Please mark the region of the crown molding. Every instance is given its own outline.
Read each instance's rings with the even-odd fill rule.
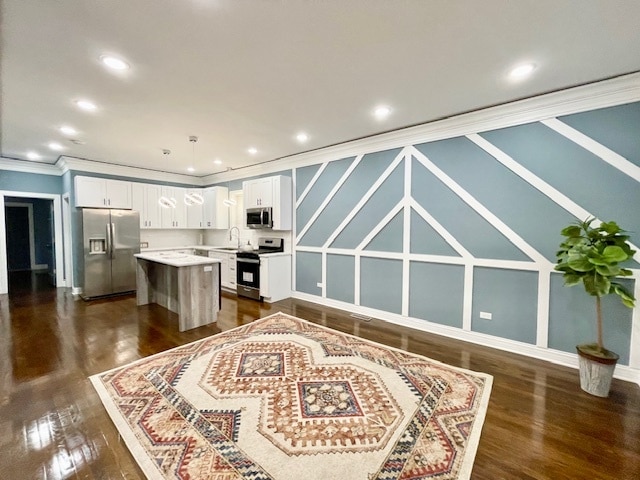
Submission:
[[[4,157],[0,157],[0,170],[6,170],[19,172],[40,174],[60,176],[62,173],[59,168],[54,165],[48,164],[36,163],[28,161],[8,158]]]
[[[234,180],[336,160],[353,156],[466,135],[544,120],[585,111],[629,103],[640,100],[640,71],[611,79],[532,97],[431,122],[340,144],[305,153],[293,155],[265,163],[202,177],[206,185],[216,183]]]
[[[171,183],[176,183],[199,187],[203,186],[202,178],[192,176],[159,171],[127,166],[98,162],[66,156],[61,156],[56,163],[56,167],[63,173],[71,170],[89,173],[94,173],[125,177],[130,177],[132,181],[153,180]]]

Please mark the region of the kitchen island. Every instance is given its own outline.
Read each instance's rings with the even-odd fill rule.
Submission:
[[[220,260],[213,258],[204,257],[173,252],[147,252],[133,255],[137,258],[136,274],[137,300],[138,306],[154,303],[162,306],[179,315],[179,332],[216,322],[221,300],[220,293]]]

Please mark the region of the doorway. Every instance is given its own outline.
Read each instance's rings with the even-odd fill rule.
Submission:
[[[9,252],[7,241],[12,242],[13,228],[7,228],[6,215],[19,218],[11,220],[17,222],[17,230],[24,232],[24,214],[7,211],[5,203],[23,203],[32,204],[34,220],[33,225],[33,231],[38,240],[33,242],[26,242],[24,233],[20,233],[17,245],[10,245],[11,252],[20,251],[20,255],[26,255],[23,249],[28,249],[30,260],[28,270],[12,270],[12,274],[16,272],[27,272],[30,278],[33,272],[37,284],[44,283],[51,286],[65,286],[62,226],[62,212],[60,194],[45,194],[10,191],[0,191],[0,294],[5,294],[9,292],[9,256],[14,254]],[[38,207],[33,206],[42,199],[43,203],[38,203]],[[31,244],[35,250],[31,253]],[[35,213],[37,207],[38,213]]]
[[[51,289],[56,287],[53,215],[53,201],[49,199],[5,197],[5,222],[7,261],[8,285],[9,293],[26,290],[30,291]]]

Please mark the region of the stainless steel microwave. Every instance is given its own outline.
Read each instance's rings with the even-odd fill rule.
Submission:
[[[273,224],[272,213],[272,208],[251,208],[246,210],[246,224],[248,228],[272,228]]]

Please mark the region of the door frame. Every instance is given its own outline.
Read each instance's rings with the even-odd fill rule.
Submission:
[[[66,287],[73,287],[73,276],[72,253],[72,241],[71,218],[71,202],[69,193],[62,194],[62,213],[63,233],[64,267],[64,283]]]
[[[65,287],[64,270],[64,257],[63,246],[62,223],[61,195],[57,194],[47,194],[30,192],[0,191],[0,294],[8,294],[8,281],[6,237],[5,197],[10,197],[33,198],[53,200],[54,220],[55,261],[56,277],[56,285],[59,287]]]

